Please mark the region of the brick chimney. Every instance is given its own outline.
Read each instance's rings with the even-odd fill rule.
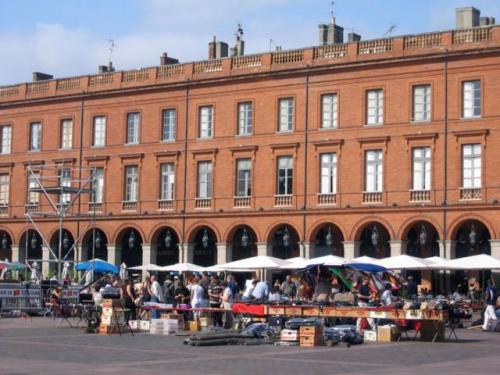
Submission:
[[[174,58],[168,57],[168,56],[167,52],[164,52],[160,57],[160,64],[161,66],[166,65],[176,64],[179,63],[179,60]]]

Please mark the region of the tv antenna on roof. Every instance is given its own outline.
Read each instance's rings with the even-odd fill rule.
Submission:
[[[397,25],[395,23],[391,23],[388,29],[384,35],[383,35],[384,37],[389,36],[390,36],[391,33],[396,29]]]
[[[335,22],[335,1],[333,0],[330,3],[330,22],[333,23]]]
[[[112,39],[106,39],[106,40],[109,44],[109,61],[111,64],[112,60],[112,54],[114,50],[117,46],[114,40]]]

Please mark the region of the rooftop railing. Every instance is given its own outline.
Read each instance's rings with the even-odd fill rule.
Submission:
[[[243,56],[170,65],[133,70],[26,83],[0,87],[0,103],[23,100],[34,96],[38,99],[45,96],[66,95],[68,91],[77,89],[82,92],[111,90],[163,83],[166,78],[171,82],[180,82],[188,80],[206,79],[212,74],[218,78],[242,74],[265,72],[283,69],[302,69],[306,66],[310,67],[348,63],[354,63],[359,60],[365,61],[404,57],[407,50],[413,56],[429,54],[432,48],[441,53],[445,48],[448,53],[458,52],[462,53],[468,49],[475,50],[485,47],[500,46],[500,26],[488,26],[469,29],[430,33],[324,46]]]

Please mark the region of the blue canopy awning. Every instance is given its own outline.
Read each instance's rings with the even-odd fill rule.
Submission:
[[[344,265],[347,267],[361,271],[368,272],[376,273],[381,272],[387,272],[388,270],[384,267],[377,265],[369,263],[349,263]]]
[[[95,272],[106,273],[110,273],[119,274],[119,267],[105,261],[99,259],[95,259],[90,261],[78,263],[75,267],[75,270],[80,271],[87,271],[92,270]]]

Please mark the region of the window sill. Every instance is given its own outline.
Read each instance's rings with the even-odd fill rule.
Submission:
[[[250,137],[254,134],[253,133],[250,133],[246,134],[236,134],[235,137],[238,138],[245,138]]]
[[[413,119],[409,121],[411,122],[409,123],[414,124],[431,123],[432,121],[432,119],[424,120],[413,120]]]
[[[288,130],[284,131],[277,131],[276,134],[290,134],[294,132],[294,130]]]
[[[92,149],[98,149],[106,147],[106,145],[93,145],[89,147]]]
[[[382,123],[378,123],[380,124],[365,124],[364,127],[367,128],[375,128],[380,127],[384,124]]]
[[[169,139],[165,140],[163,139],[159,142],[163,144],[168,144],[175,143],[176,141],[175,137],[174,139]]]
[[[482,115],[478,115],[480,116],[463,117],[460,118],[460,121],[466,121],[477,120],[482,118]]]
[[[125,143],[124,146],[135,146],[140,145],[140,142],[136,142],[138,143]]]
[[[318,128],[318,131],[333,131],[338,130],[338,126],[334,127],[322,127]]]

